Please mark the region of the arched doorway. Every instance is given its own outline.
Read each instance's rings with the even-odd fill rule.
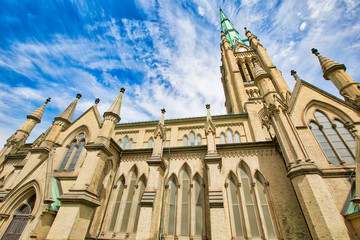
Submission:
[[[30,214],[33,210],[36,198],[35,194],[29,198],[27,202],[20,207],[13,216],[13,218],[10,224],[4,234],[2,238],[2,240],[18,240],[20,237],[29,219]]]

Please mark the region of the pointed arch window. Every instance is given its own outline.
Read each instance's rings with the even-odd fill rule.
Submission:
[[[203,196],[201,180],[199,176],[196,176],[195,179],[194,189],[195,193],[195,236],[201,236],[202,234],[203,214],[203,210],[202,206]]]
[[[116,185],[117,187],[117,194],[115,202],[115,204],[113,212],[110,223],[109,230],[111,232],[113,232],[115,228],[116,221],[118,217],[120,206],[124,189],[125,181],[123,177],[121,177],[118,181]]]
[[[125,150],[127,146],[128,141],[128,137],[126,136],[124,140],[124,142],[122,148]]]
[[[229,203],[231,220],[231,224],[233,236],[239,237],[243,237],[244,236],[242,219],[240,209],[240,198],[239,200],[240,195],[238,190],[236,177],[232,174],[229,176],[228,183],[229,187],[228,188],[228,195],[231,197],[228,197]]]
[[[315,123],[311,122],[310,125],[314,134],[324,151],[330,162],[335,165],[344,164],[355,164],[355,157],[351,147],[355,145],[354,141],[354,137],[347,130],[344,126],[344,124],[337,120],[334,121],[334,124],[332,124],[326,115],[320,111],[316,110],[314,114],[317,120],[321,124],[319,128]]]
[[[240,136],[238,132],[235,132],[235,136],[234,134],[235,138],[235,143],[240,143],[241,141],[240,140]]]
[[[199,133],[197,136],[197,145],[199,145],[199,147],[202,143],[201,139],[202,141],[201,136]]]
[[[64,158],[59,167],[57,171],[59,172],[66,171],[70,172],[73,171],[82,151],[84,147],[85,143],[85,135],[84,133],[80,133],[73,141],[70,146],[64,157]],[[69,164],[69,162],[70,158],[71,160]]]
[[[175,235],[175,225],[176,211],[177,193],[177,186],[176,182],[175,177],[172,177],[169,182],[170,189],[169,190],[169,199],[168,218],[168,226],[167,231],[168,235]]]
[[[259,174],[256,174],[256,184],[257,188],[262,211],[264,218],[264,220],[267,231],[268,238],[276,238],[276,235],[273,221],[271,215],[268,198],[269,198],[264,182],[262,178],[260,178]]]
[[[186,134],[183,139],[183,142],[184,146],[188,146],[188,138]]]
[[[128,149],[131,149],[132,148],[133,140],[131,138],[129,141]]]
[[[120,230],[121,233],[125,233],[129,231],[127,231],[129,220],[130,222],[130,214],[132,207],[133,199],[135,192],[136,177],[136,173],[133,171],[131,174],[131,176],[128,193],[127,198],[125,205],[124,213],[123,215],[122,222]]]
[[[118,145],[121,146],[122,144],[121,138],[118,142]]]
[[[152,148],[153,146],[153,139],[154,138],[150,137],[148,143],[149,143],[148,148]]]
[[[190,145],[193,146],[195,145],[195,135],[192,131],[190,134]]]
[[[225,134],[223,133],[222,132],[220,136],[221,142],[221,144],[225,144],[226,142],[225,138]]]
[[[20,207],[13,216],[13,218],[10,223],[3,236],[2,239],[18,239],[20,238],[22,233],[26,226],[29,219],[31,213],[32,213],[35,203],[36,199],[36,195],[34,193],[27,201],[27,202]]]
[[[243,165],[240,168],[240,174],[242,183],[242,187],[244,194],[244,200],[248,217],[250,228],[250,230],[252,237],[260,237],[259,226],[258,228],[258,223],[255,211],[254,198],[253,192],[251,187],[251,183],[247,172]]]
[[[185,167],[182,171],[182,183],[181,187],[182,191],[181,204],[181,233],[180,231],[181,236],[188,236],[189,234],[190,214],[189,215],[190,205],[190,199],[189,195],[190,180],[189,171],[187,167]]]
[[[228,129],[227,132],[228,139],[228,143],[233,143],[233,138],[232,133],[230,129]]]

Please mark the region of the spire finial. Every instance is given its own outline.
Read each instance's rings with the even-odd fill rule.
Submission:
[[[210,109],[210,104],[206,104],[206,109]]]
[[[314,55],[319,56],[320,54],[317,49],[313,48],[311,50]]]
[[[116,123],[120,121],[120,114],[122,98],[124,91],[125,93],[125,89],[123,86],[120,90],[120,93],[115,100],[108,110],[104,113],[104,118],[109,115],[115,117],[115,119]]]
[[[41,121],[42,116],[45,109],[45,107],[48,103],[49,101],[50,103],[51,98],[49,97],[42,106],[26,117],[29,119],[33,119],[38,123],[42,122]]]
[[[100,102],[100,98],[96,98],[95,100],[95,104],[98,104]]]
[[[166,112],[165,108],[162,108],[161,111],[162,114],[165,114]]]
[[[290,72],[292,76],[293,76],[296,81],[300,80],[300,78],[298,76],[296,71],[295,70],[291,70],[291,72]]]
[[[47,104],[51,101],[51,97],[50,97],[46,99],[45,104]]]
[[[78,93],[76,96],[77,99],[80,99],[82,97],[81,93]]]

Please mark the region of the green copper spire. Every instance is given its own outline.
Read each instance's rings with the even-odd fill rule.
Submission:
[[[224,13],[220,7],[220,14],[222,31],[225,35],[227,40],[230,42],[230,46],[233,47],[234,47],[240,43],[245,44],[244,42],[245,40],[241,38],[240,34],[238,32],[234,27],[233,25],[229,20]]]

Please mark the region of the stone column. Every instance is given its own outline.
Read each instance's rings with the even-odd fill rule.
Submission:
[[[222,157],[217,153],[215,141],[216,130],[215,125],[212,120],[210,113],[210,105],[208,104],[206,105],[207,111],[207,120],[205,124],[205,133],[207,141],[208,150],[204,160],[205,165],[204,166],[205,194],[205,199],[207,199],[207,204],[205,204],[206,209],[209,209],[209,216],[205,216],[205,221],[208,221],[206,225],[210,222],[210,228],[207,232],[208,239],[219,240],[226,239],[227,235],[223,233],[226,228],[226,223],[223,200],[223,188],[221,175]]]
[[[251,82],[251,79],[247,68],[245,64],[245,61],[242,57],[240,60],[240,64],[242,68],[247,82]]]

